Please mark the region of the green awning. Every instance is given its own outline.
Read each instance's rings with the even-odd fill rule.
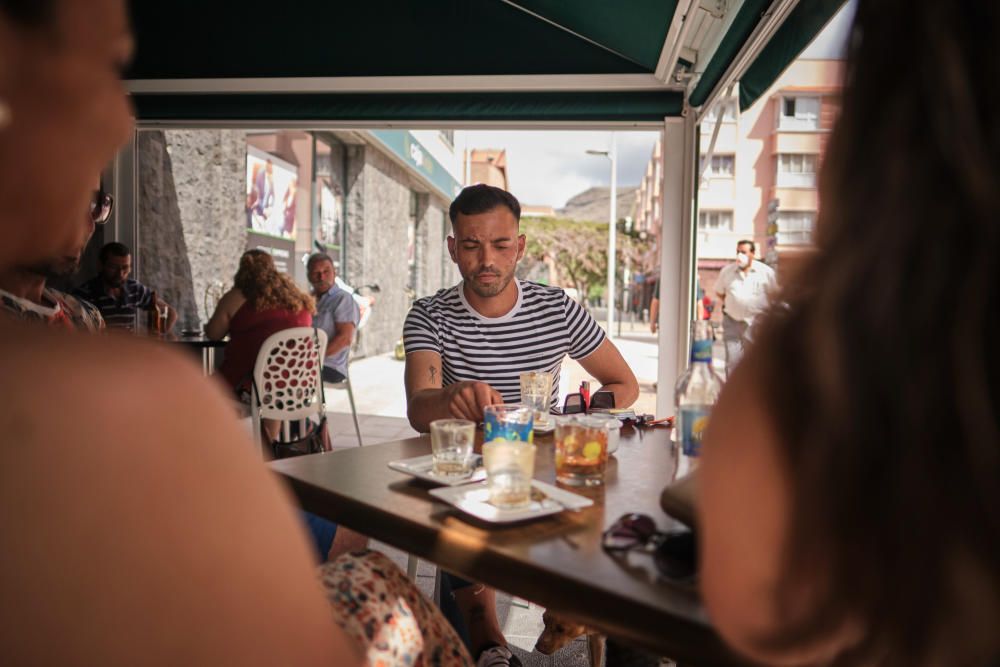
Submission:
[[[746,110],[769,89],[786,68],[792,63],[839,10],[847,0],[811,0],[801,2],[795,7],[785,21],[741,77],[739,90],[740,110]]]
[[[724,75],[762,18],[764,11],[770,7],[772,0],[745,0],[722,40],[720,42],[689,98],[690,106],[699,107],[704,104],[714,89],[718,86]]]
[[[133,96],[139,118],[148,121],[397,121],[600,121],[609,119],[638,122],[660,122],[664,117],[680,115],[682,107],[682,94],[674,91],[623,93],[508,93],[340,94],[237,94],[139,95]]]
[[[310,0],[279,5],[261,0],[245,0],[239,4],[184,0],[157,2],[131,0],[131,12],[137,43],[137,55],[128,73],[140,120],[377,121],[656,121],[682,112],[682,94],[654,76],[678,2],[674,0],[373,0],[351,3]],[[740,102],[757,98],[822,27],[844,0],[801,0],[744,77]],[[730,10],[737,12],[715,51],[697,56],[709,62],[692,91],[689,104],[701,107],[767,11],[781,0],[741,0]],[[462,77],[506,78],[498,88],[480,83],[475,90],[504,90],[509,92],[462,92]],[[522,77],[555,76],[560,91],[541,89]],[[435,77],[434,86],[421,83],[427,77]],[[364,79],[364,87],[350,85]]]

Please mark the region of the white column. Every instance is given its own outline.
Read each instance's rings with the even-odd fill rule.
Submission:
[[[691,319],[692,281],[695,260],[693,211],[694,205],[694,185],[697,163],[695,120],[692,112],[688,110],[684,117],[665,119],[663,147],[662,227],[660,235],[660,296],[656,417],[665,417],[674,414],[673,387],[679,375],[686,367],[689,356],[689,323]]]
[[[611,165],[608,254],[607,285],[607,334],[609,338],[614,336],[615,303],[616,275],[616,254],[617,180],[616,157],[616,137],[613,131],[610,138],[609,156]]]

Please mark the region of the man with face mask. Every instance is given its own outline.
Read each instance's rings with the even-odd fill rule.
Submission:
[[[459,284],[416,301],[405,322],[403,335],[406,354],[405,380],[410,424],[418,431],[427,432],[431,421],[443,418],[461,418],[482,422],[484,406],[520,402],[520,372],[541,371],[553,374],[552,407],[557,403],[560,366],[567,353],[599,382],[601,389],[614,393],[617,407],[629,407],[638,397],[638,382],[619,352],[594,319],[562,289],[516,279],[515,268],[525,251],[526,237],[519,233],[520,205],[514,196],[500,188],[479,184],[464,188],[449,209],[453,235],[447,238],[449,252],[463,279]],[[449,578],[456,604],[468,631],[470,648],[478,664],[493,667],[521,664],[507,646],[495,611],[495,592],[486,586]]]
[[[723,268],[716,282],[715,291],[723,307],[723,336],[725,344],[727,374],[730,374],[742,355],[747,335],[755,317],[767,307],[769,294],[776,287],[776,278],[773,269],[761,262],[755,260],[755,244],[749,240],[740,240],[737,245],[737,261]]]
[[[66,278],[75,273],[79,266],[83,250],[95,230],[95,225],[103,225],[110,217],[114,199],[100,187],[94,193],[88,214],[81,216],[82,223],[77,230],[75,237],[61,254],[56,254],[46,261],[13,268],[0,272],[0,314],[17,319],[35,321],[68,329],[95,332],[104,329],[105,323],[96,307],[87,302],[46,285],[47,281]]]
[[[75,290],[75,295],[92,303],[99,309],[108,326],[115,329],[134,330],[137,310],[150,307],[154,292],[147,286],[129,277],[132,266],[132,257],[128,247],[118,242],[111,242],[104,245],[99,252],[99,274]],[[166,307],[168,313],[166,331],[171,331],[178,317],[176,310],[157,296],[157,306],[161,309]]]

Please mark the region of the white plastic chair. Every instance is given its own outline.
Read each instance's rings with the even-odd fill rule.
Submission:
[[[308,417],[318,414],[321,419],[325,412],[321,371],[327,340],[327,332],[311,327],[297,327],[280,331],[270,336],[262,343],[253,372],[254,394],[251,398],[251,417],[255,442],[261,443],[261,419],[281,420],[281,430],[279,438],[286,441],[290,439],[289,431],[290,421],[300,421],[303,434],[308,428]]]

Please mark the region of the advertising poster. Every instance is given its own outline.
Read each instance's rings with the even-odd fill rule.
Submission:
[[[298,168],[291,164],[256,148],[247,146],[246,180],[246,205],[247,227],[254,232],[287,239],[294,240],[295,232],[296,199],[298,184]]]

